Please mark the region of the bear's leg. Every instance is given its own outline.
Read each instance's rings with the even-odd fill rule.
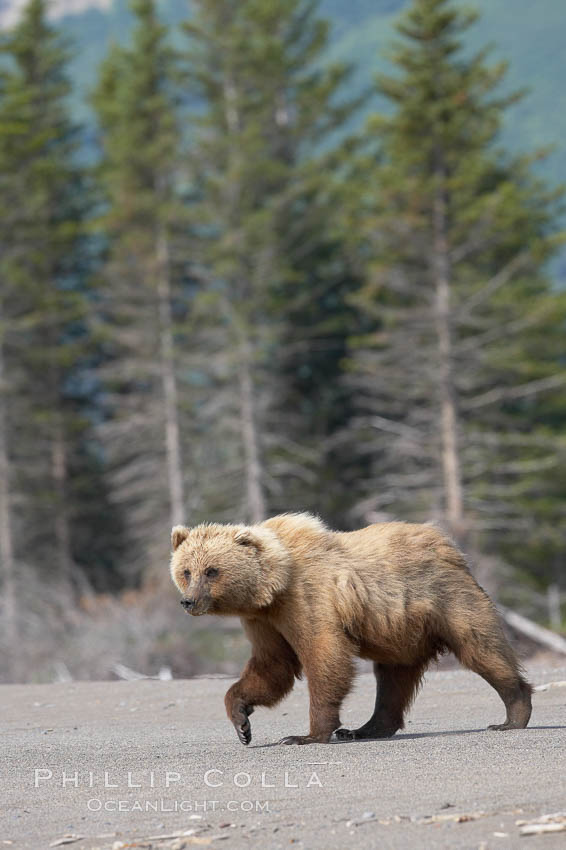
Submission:
[[[251,742],[251,726],[248,718],[254,712],[254,707],[258,705],[270,707],[278,703],[293,687],[295,673],[292,666],[284,663],[279,659],[273,657],[269,663],[264,663],[253,656],[248,662],[240,678],[227,692],[225,698],[225,704],[227,713],[236,730],[240,742],[245,745]]]
[[[355,740],[387,738],[393,736],[404,724],[404,714],[412,702],[420,685],[426,664],[421,664],[412,666],[390,665],[384,665],[374,662],[374,671],[377,682],[377,692],[374,712],[371,718],[360,728],[353,730],[341,728],[336,730],[335,737],[339,740]]]
[[[457,656],[463,665],[482,676],[498,693],[506,707],[506,719],[504,723],[490,725],[488,729],[503,731],[511,729],[525,728],[529,721],[532,709],[531,700],[532,688],[519,673],[515,662],[511,663],[497,652],[485,649],[479,651],[473,647],[464,647],[458,651]]]
[[[302,659],[309,686],[310,706],[310,727],[309,734],[304,736],[289,736],[282,739],[280,744],[295,744],[328,743],[333,733],[340,725],[339,711],[343,700],[350,690],[354,674],[354,668],[349,647],[337,641],[334,647],[329,646],[327,641],[321,641],[318,647],[315,642],[307,657]]]
[[[522,675],[515,655],[505,636],[495,612],[484,612],[481,622],[477,617],[473,628],[467,627],[450,642],[450,647],[463,665],[485,679],[498,693],[506,707],[506,719],[504,723],[491,725],[487,728],[494,730],[504,730],[525,728],[530,718],[532,708],[531,703],[532,688]]]
[[[253,712],[256,705],[271,707],[275,705],[292,689],[295,677],[299,677],[301,673],[301,665],[296,655],[282,636],[267,624],[259,622],[244,622],[244,628],[252,643],[253,653],[245,667],[239,680],[229,688],[224,699],[227,713],[236,730],[240,742],[245,745],[249,744],[252,738],[249,717]]]

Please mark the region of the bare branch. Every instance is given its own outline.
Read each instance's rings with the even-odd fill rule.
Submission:
[[[513,322],[509,322],[502,327],[501,324],[496,324],[489,330],[471,337],[463,341],[458,347],[457,351],[459,355],[463,354],[467,354],[492,342],[500,342],[503,338],[512,336],[540,323],[545,313],[550,313],[550,309],[545,305],[543,309],[535,311],[527,316]]]
[[[463,410],[471,410],[479,408],[501,401],[525,397],[536,393],[554,389],[566,383],[566,374],[559,374],[540,379],[534,380],[522,385],[514,387],[503,388],[495,388],[473,399],[469,399],[461,404]]]
[[[521,252],[510,261],[494,276],[489,280],[481,290],[476,293],[462,305],[459,311],[459,317],[461,321],[466,315],[492,296],[495,292],[506,284],[521,267],[525,265],[530,256],[528,252]]]
[[[417,429],[384,417],[375,415],[369,419],[369,424],[374,428],[396,434],[412,441],[422,442],[425,438]]]

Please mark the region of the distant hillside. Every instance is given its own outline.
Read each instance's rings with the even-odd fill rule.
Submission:
[[[112,0],[50,0],[51,16],[56,18],[64,15],[79,14],[91,7],[96,6],[104,8],[108,7],[112,2]],[[0,28],[7,27],[14,23],[28,0],[0,0]]]

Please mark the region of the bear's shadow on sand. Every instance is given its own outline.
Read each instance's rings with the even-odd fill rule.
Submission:
[[[493,731],[483,727],[483,728],[455,730],[450,730],[435,732],[407,733],[397,734],[389,738],[373,739],[343,740],[331,740],[329,743],[333,745],[370,744],[380,745],[387,744],[395,741],[410,740],[451,736],[457,736],[481,733],[488,733],[496,739]],[[555,730],[566,729],[566,725],[539,725],[517,730],[507,730],[507,734],[514,731],[522,734],[542,730]],[[286,746],[278,741],[265,744],[251,744],[247,749],[259,749]]]

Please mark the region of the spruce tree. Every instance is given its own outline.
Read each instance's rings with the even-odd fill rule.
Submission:
[[[113,498],[126,508],[133,551],[143,550],[145,564],[166,553],[158,541],[166,544],[162,528],[186,521],[173,309],[177,280],[173,238],[182,216],[176,185],[179,168],[179,133],[176,94],[176,62],[166,28],[159,22],[155,0],[133,0],[134,28],[129,46],[112,48],[103,64],[93,100],[99,124],[102,154],[98,172],[103,194],[103,212],[99,224],[107,240],[107,257],[103,274],[103,309],[108,361],[104,374],[110,416],[102,431],[110,460]]]
[[[318,358],[316,334],[301,321],[306,315],[315,316],[322,335],[320,306],[329,290],[339,291],[342,271],[334,270],[326,283],[321,268],[330,269],[337,250],[330,235],[330,192],[323,189],[326,178],[321,147],[351,114],[356,105],[339,94],[350,69],[322,65],[321,56],[327,42],[328,24],[316,18],[316,4],[307,0],[197,0],[194,17],[184,27],[190,40],[187,58],[189,77],[199,95],[203,113],[195,119],[197,137],[190,156],[195,176],[194,234],[194,273],[203,285],[195,309],[209,320],[202,338],[204,382],[201,409],[217,436],[208,449],[201,490],[211,494],[206,503],[233,518],[235,510],[251,521],[261,521],[267,511],[290,506],[293,492],[300,492],[302,506],[313,506],[314,484],[324,457],[309,434],[310,444],[303,444],[305,416],[316,420],[316,399],[305,399],[308,382],[302,384],[297,371],[310,374]]]
[[[356,439],[374,458],[359,510],[367,517],[391,514],[416,518],[439,517],[457,538],[497,549],[501,533],[521,535],[535,525],[531,495],[536,502],[547,468],[558,463],[559,444],[552,415],[563,405],[565,373],[560,360],[564,297],[551,289],[546,263],[556,249],[557,197],[535,177],[530,157],[510,157],[496,145],[504,112],[519,96],[500,94],[505,64],[490,65],[485,51],[470,57],[462,40],[476,16],[449,0],[415,0],[397,25],[400,38],[389,51],[396,73],[378,78],[376,91],[390,103],[391,112],[370,118],[365,141],[368,145],[352,221],[362,235],[357,247],[366,257],[366,281],[356,297],[361,313],[374,319],[372,332],[353,341],[350,382],[358,410]],[[555,518],[564,510],[559,501],[555,503]]]
[[[88,243],[84,238],[85,188],[82,170],[77,163],[78,132],[68,116],[69,81],[66,76],[69,48],[46,20],[45,0],[30,0],[18,24],[2,40],[2,77],[0,85],[0,184],[2,189],[0,278],[1,284],[1,341],[4,376],[2,391],[2,463],[7,470],[2,499],[3,544],[12,554],[4,552],[3,561],[26,561],[27,567],[48,570],[50,578],[74,592],[81,588],[81,571],[75,569],[72,535],[75,508],[70,469],[76,458],[77,447],[87,425],[75,388],[81,360],[86,356],[86,341],[84,285],[90,262]],[[40,551],[40,565],[29,555]],[[9,522],[14,533],[5,536]]]

